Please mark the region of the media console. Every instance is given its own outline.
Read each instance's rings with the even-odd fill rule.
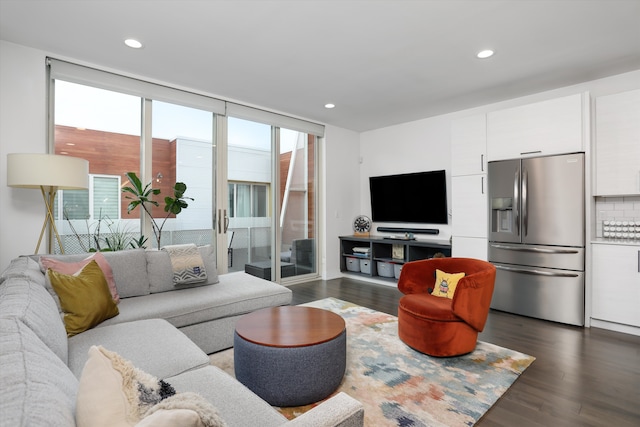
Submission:
[[[383,236],[371,236],[367,237],[353,236],[340,236],[340,271],[347,273],[362,276],[366,278],[375,278],[396,283],[403,264],[410,261],[432,258],[435,254],[440,253],[447,257],[451,257],[451,244],[440,241],[395,239]],[[354,248],[358,249],[354,253]]]

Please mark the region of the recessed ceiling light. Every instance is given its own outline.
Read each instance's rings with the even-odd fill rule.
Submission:
[[[483,59],[491,57],[494,53],[494,51],[492,50],[482,50],[477,54],[477,58]]]
[[[142,43],[137,40],[133,39],[127,39],[123,42],[129,47],[137,49],[142,48]]]
[[[331,109],[335,107],[335,105],[331,103],[326,103],[324,107],[328,109]]]

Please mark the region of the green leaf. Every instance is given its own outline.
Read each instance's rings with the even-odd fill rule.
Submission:
[[[187,188],[186,184],[185,184],[181,182],[177,182],[174,186],[174,194],[176,198],[177,199],[178,199],[182,198]]]

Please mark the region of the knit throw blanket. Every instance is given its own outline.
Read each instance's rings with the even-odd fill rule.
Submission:
[[[171,245],[163,247],[162,250],[166,251],[169,255],[173,272],[173,279],[174,285],[178,285],[199,283],[207,280],[207,275],[203,260],[197,247],[195,244],[184,244],[180,245]]]

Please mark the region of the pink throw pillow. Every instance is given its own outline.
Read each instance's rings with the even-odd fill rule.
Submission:
[[[113,299],[116,304],[120,303],[120,298],[116,286],[112,270],[108,262],[102,253],[96,252],[83,260],[74,263],[64,262],[53,258],[41,257],[40,262],[46,268],[51,269],[59,273],[67,275],[73,275],[84,268],[87,264],[93,260],[95,260],[105,276],[109,289]]]

